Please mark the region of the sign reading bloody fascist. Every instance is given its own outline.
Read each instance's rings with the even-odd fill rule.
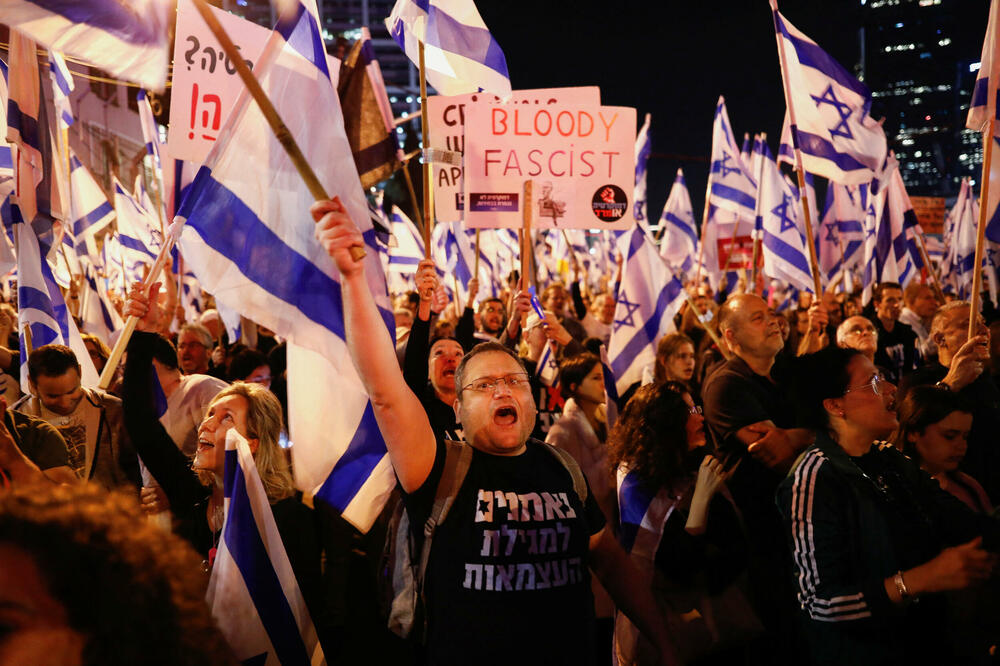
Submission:
[[[431,147],[445,150],[453,159],[449,162],[437,161],[432,165],[435,209],[435,216],[438,221],[458,221],[464,218],[464,204],[463,163],[460,156],[464,151],[464,132],[466,109],[474,105],[498,106],[511,107],[551,106],[555,104],[600,105],[600,92],[597,86],[520,90],[514,91],[510,102],[504,103],[495,95],[483,92],[456,96],[429,96],[427,105]]]
[[[532,224],[539,228],[628,229],[634,222],[631,211],[635,164],[636,110],[631,108],[588,105],[558,104],[543,106],[474,106],[466,109],[465,144],[465,223],[467,227],[513,228],[522,226],[524,205],[532,206]],[[523,202],[523,183],[533,180],[533,202]]]

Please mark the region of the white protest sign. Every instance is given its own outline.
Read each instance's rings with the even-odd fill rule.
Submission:
[[[168,140],[167,146],[170,157],[202,163],[218,136],[244,86],[234,66],[199,14],[190,0],[178,0]],[[268,29],[213,7],[212,10],[234,43],[246,57],[247,64],[252,68],[271,33]]]
[[[533,180],[532,225],[539,228],[629,229],[634,223],[631,201],[635,175],[636,110],[632,108],[583,105],[556,104],[543,106],[471,106],[466,109],[465,142],[465,226],[472,228],[518,228],[523,224],[523,183]]]
[[[432,148],[457,153],[464,152],[464,130],[466,110],[470,105],[530,105],[575,104],[600,106],[600,90],[597,86],[582,87],[535,89],[514,91],[511,100],[505,103],[498,97],[489,93],[477,93],[454,96],[433,96],[428,98],[428,122]],[[432,165],[434,190],[435,216],[438,221],[452,222],[462,220],[464,211],[463,196],[462,165],[437,161]]]

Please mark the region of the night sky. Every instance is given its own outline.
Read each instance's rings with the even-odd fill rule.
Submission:
[[[478,0],[477,6],[485,22],[504,51],[514,89],[598,84],[604,104],[636,107],[640,126],[645,113],[652,113],[652,154],[648,169],[648,215],[654,223],[659,216],[678,166],[684,169],[695,212],[700,225],[710,151],[713,113],[719,95],[724,95],[735,134],[767,132],[772,152],[776,153],[785,108],[771,11],[766,0],[707,0],[688,2],[654,0],[568,1]],[[859,58],[859,5],[845,0],[785,0],[778,6],[783,15],[852,72]]]

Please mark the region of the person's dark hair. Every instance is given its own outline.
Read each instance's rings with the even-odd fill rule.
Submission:
[[[22,550],[30,557],[45,580],[50,594],[66,608],[67,624],[84,636],[83,665],[180,664],[219,666],[236,663],[204,602],[208,578],[203,572],[199,555],[178,537],[147,522],[135,498],[121,493],[110,494],[94,484],[21,486],[0,494],[0,543]]]
[[[28,375],[30,380],[34,382],[41,376],[52,377],[60,377],[70,370],[75,369],[80,372],[80,365],[74,353],[68,346],[57,344],[50,344],[39,347],[32,351],[28,359]]]
[[[261,366],[266,366],[270,367],[266,356],[257,350],[244,347],[231,355],[228,361],[227,375],[230,381],[239,381],[246,380],[253,372],[257,368]]]
[[[850,383],[849,365],[854,358],[863,355],[859,350],[834,346],[825,348],[817,352],[798,357],[795,369],[793,395],[797,404],[798,426],[815,430],[827,430],[829,426],[829,419],[823,403],[824,400],[843,396]]]
[[[582,353],[563,360],[559,368],[559,382],[561,394],[565,400],[572,397],[579,386],[596,365],[600,364],[601,360],[598,356],[590,353]]]
[[[480,354],[487,352],[498,352],[503,353],[509,356],[517,362],[523,372],[527,373],[522,360],[510,349],[507,346],[495,341],[487,341],[478,344],[465,354],[456,369],[455,376],[456,386],[459,392],[458,399],[462,400],[461,388],[466,385],[465,371],[468,363],[471,359]]]
[[[168,338],[161,334],[156,334],[155,338],[152,345],[152,358],[170,370],[177,370],[179,367],[176,349],[174,345]]]
[[[938,423],[955,411],[972,414],[973,410],[967,402],[957,394],[946,389],[931,385],[922,385],[911,388],[897,408],[899,424],[891,439],[894,445],[910,457],[919,462],[919,458],[913,444],[907,440],[909,434],[922,434],[928,426]]]
[[[644,486],[651,490],[663,487],[669,488],[686,475],[685,461],[688,451],[686,426],[690,414],[688,406],[682,396],[688,390],[674,381],[663,384],[650,383],[640,387],[626,405],[609,436],[609,459],[614,469],[622,463],[637,474]]]
[[[873,303],[880,303],[882,299],[885,289],[896,289],[902,291],[902,287],[899,283],[893,282],[881,282],[873,288],[872,297]]]
[[[656,353],[656,361],[654,367],[654,381],[657,383],[662,383],[666,381],[666,372],[665,368],[667,360],[679,350],[682,345],[686,343],[691,345],[693,351],[695,347],[693,340],[684,333],[672,333],[663,336],[658,343]]]
[[[584,350],[599,357],[601,352],[600,349],[604,342],[601,338],[597,337],[591,336],[584,339],[581,344]]]
[[[495,297],[489,297],[480,302],[478,310],[480,314],[484,311],[487,304],[492,303],[499,303],[501,308],[502,315],[501,317],[502,321],[506,322],[506,307],[502,299]]]

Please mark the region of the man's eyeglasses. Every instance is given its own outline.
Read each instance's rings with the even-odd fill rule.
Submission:
[[[491,393],[495,392],[498,385],[503,382],[511,391],[521,389],[526,389],[530,387],[530,379],[528,374],[524,373],[515,373],[495,378],[489,377],[480,378],[463,387],[460,391],[471,390],[478,393]]]
[[[690,414],[694,414],[701,415],[703,414],[703,408],[698,405],[688,406],[688,410]]]
[[[886,383],[886,379],[880,373],[875,373],[868,382],[862,385],[847,388],[844,392],[845,395],[850,392],[871,389],[876,396],[881,395],[881,389],[880,387],[882,383]]]

